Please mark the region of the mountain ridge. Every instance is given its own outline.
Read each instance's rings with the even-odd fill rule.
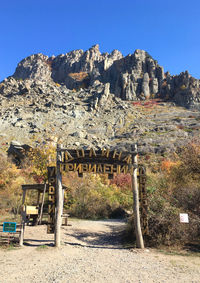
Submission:
[[[199,134],[200,124],[199,120],[200,100],[200,81],[190,76],[187,71],[172,77],[168,72],[164,74],[164,69],[146,51],[137,49],[134,53],[124,57],[119,51],[115,50],[110,53],[100,53],[99,46],[95,45],[87,51],[78,50],[52,57],[46,56],[40,53],[28,57],[19,62],[14,74],[0,83],[0,135],[4,140],[17,139],[22,143],[34,136],[46,139],[58,140],[61,136],[70,147],[102,147],[106,146],[128,148],[136,141],[139,145],[141,152],[155,152],[174,151],[175,147],[180,146]]]
[[[11,77],[15,79],[28,80],[39,80],[48,83],[56,83],[65,85],[69,89],[87,88],[92,86],[97,79],[103,84],[110,83],[110,92],[114,94],[118,97],[124,100],[143,100],[151,98],[161,98],[173,101],[178,105],[190,108],[195,108],[200,109],[200,80],[194,78],[186,71],[179,74],[171,76],[169,72],[164,73],[163,67],[158,64],[157,60],[154,60],[146,51],[142,50],[136,49],[134,53],[124,56],[119,50],[114,50],[110,53],[101,53],[99,50],[99,45],[95,45],[85,52],[80,49],[56,56],[49,57],[40,53],[29,56],[20,61],[14,73]],[[80,73],[86,75],[82,78],[77,79]],[[77,74],[75,78],[72,74]],[[2,93],[2,88],[0,88],[0,93]],[[0,83],[3,84],[6,80]]]

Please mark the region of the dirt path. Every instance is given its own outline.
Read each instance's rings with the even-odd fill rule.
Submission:
[[[31,227],[27,227],[25,234],[25,241],[26,245],[22,248],[11,250],[0,250],[0,283],[19,282],[38,282],[97,282],[99,283],[104,282],[108,283],[117,282],[174,282],[200,282],[200,257],[176,256],[162,254],[154,250],[145,249],[144,251],[125,249],[121,244],[121,231],[125,229],[125,224],[120,221],[84,221],[70,221],[72,226],[63,227],[62,232],[62,248],[58,249],[52,248],[53,239],[53,235],[46,234],[46,226]]]

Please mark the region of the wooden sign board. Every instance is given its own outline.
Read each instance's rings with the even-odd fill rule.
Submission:
[[[61,172],[63,171],[67,172],[71,171],[78,172],[79,176],[82,176],[83,173],[92,173],[107,174],[111,176],[115,173],[119,174],[122,173],[126,174],[128,173],[133,174],[133,166],[129,166],[133,164],[133,157],[134,153],[119,152],[118,150],[111,151],[108,149],[104,149],[96,151],[92,148],[89,150],[80,149],[78,150],[63,150],[62,155],[62,160],[60,163],[61,168]]]
[[[55,214],[56,196],[56,167],[48,167],[48,218],[47,233],[49,234],[54,233],[55,227]]]
[[[17,223],[15,222],[4,222],[3,225],[3,232],[14,233],[16,232],[16,227]]]
[[[144,166],[139,165],[138,171],[139,175],[138,174],[139,186],[139,194],[140,208],[141,222],[141,226],[143,235],[148,235],[149,231],[148,226],[148,208],[147,195],[146,182],[147,178],[146,174],[146,170]]]

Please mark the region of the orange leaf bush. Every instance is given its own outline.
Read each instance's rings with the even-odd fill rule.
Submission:
[[[82,81],[87,78],[88,78],[88,74],[85,72],[80,72],[78,73],[69,73],[68,76],[77,81]]]
[[[177,165],[179,163],[169,160],[170,159],[166,159],[162,161],[161,166],[161,170],[164,171],[168,172],[169,173],[172,168],[173,167]]]

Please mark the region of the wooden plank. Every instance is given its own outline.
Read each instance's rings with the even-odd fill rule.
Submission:
[[[93,162],[89,164],[87,163],[82,163],[76,162],[78,163],[65,163],[60,166],[61,171],[70,172],[70,171],[77,172],[78,172],[80,178],[82,173],[109,174],[115,174],[113,173],[119,174],[121,173],[126,174],[130,173],[131,175],[133,172],[133,168],[137,168],[134,166],[129,167],[129,165],[128,164],[118,165],[114,164],[110,164],[104,163],[106,164],[98,163],[94,164]]]
[[[45,196],[47,184],[45,182],[44,186],[42,198],[42,203],[41,205],[40,214],[38,219],[38,223],[41,224],[43,214],[43,210],[45,198]]]
[[[57,148],[57,152],[63,152],[76,153],[78,150],[81,154],[82,148],[77,149],[61,148]],[[103,150],[106,154],[108,150],[110,153],[108,154],[113,153],[116,151],[121,152],[119,149],[119,151],[115,149],[111,148],[107,148],[107,149],[104,148],[100,150],[95,150],[95,153],[99,155],[100,153],[101,155]],[[122,151],[122,153],[131,154],[137,155],[138,153],[137,151],[133,150],[131,151]],[[85,150],[83,151],[87,154],[89,154],[89,152],[90,152],[92,148],[91,149]]]
[[[61,153],[61,159],[64,164],[67,163],[85,163],[85,164],[93,162],[95,165],[95,163],[99,163],[120,164],[118,165],[132,164],[133,157],[137,154],[134,152],[123,152],[115,150],[104,149],[95,151],[92,147],[90,150],[77,149],[77,150],[68,149]]]
[[[55,211],[56,193],[56,167],[52,166],[53,167],[48,167],[48,218],[47,233],[50,234],[54,233],[55,231]]]
[[[44,184],[24,184],[26,185],[22,185],[22,190],[41,190],[39,191],[43,192],[44,186]]]

